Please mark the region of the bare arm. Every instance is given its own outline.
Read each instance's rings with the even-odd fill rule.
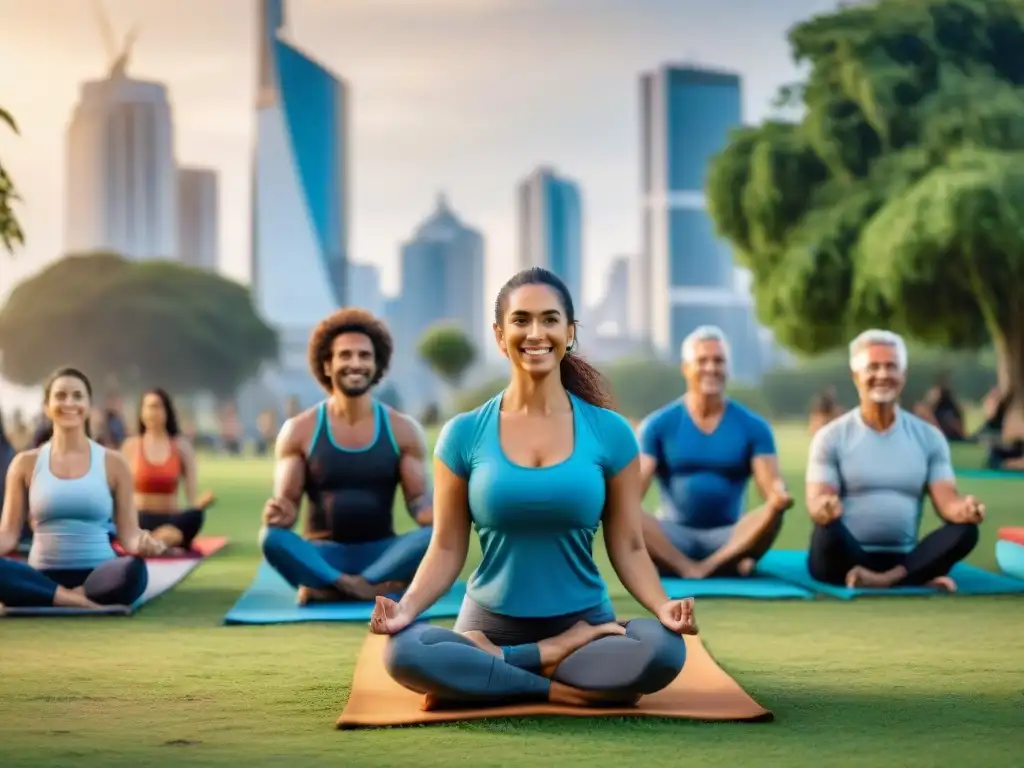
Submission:
[[[778,458],[775,454],[756,455],[751,462],[751,466],[755,481],[759,491],[766,504],[772,506],[776,512],[788,510],[793,504],[793,500],[787,488],[779,470]]]
[[[392,428],[400,452],[399,471],[400,482],[406,507],[409,513],[420,526],[431,525],[433,518],[429,476],[426,460],[427,451],[425,434],[419,424],[409,417],[392,412]]]
[[[139,524],[138,512],[134,504],[134,491],[130,466],[122,454],[113,450],[106,450],[105,455],[106,468],[114,503],[114,520],[118,540],[127,552],[134,555],[139,553],[144,533]]]
[[[184,482],[184,488],[186,507],[191,509],[197,505],[197,469],[195,452],[192,446],[185,440],[177,438],[174,447],[178,452],[180,458],[182,475]]]
[[[35,463],[35,451],[30,451],[17,454],[7,469],[5,492],[2,511],[0,515],[0,557],[9,554],[17,547],[28,512],[27,479],[30,475]]]
[[[449,590],[461,572],[466,562],[471,526],[468,498],[468,484],[466,480],[456,475],[439,458],[434,459],[433,529],[428,549],[407,591],[401,600],[402,608],[413,616],[418,616]]]
[[[621,582],[635,599],[652,613],[656,612],[668,600],[656,568],[647,551],[642,528],[642,511],[637,502],[641,486],[641,461],[639,457],[607,481],[607,500],[602,520],[606,547],[613,567]]]
[[[947,522],[963,522],[960,517],[964,501],[958,491],[955,480],[944,480],[934,482],[928,485],[928,494],[938,515]]]
[[[811,441],[806,472],[805,501],[810,516],[817,522],[825,522],[824,506],[833,506],[838,497],[840,488],[840,478],[838,460],[834,444],[836,439],[836,422],[832,422],[816,433]]]
[[[641,452],[640,457],[639,471],[640,475],[639,486],[639,496],[641,503],[648,493],[654,477],[657,471],[658,461],[655,457],[642,453]]]
[[[275,448],[275,471],[272,497],[264,507],[263,523],[271,527],[291,528],[297,520],[306,478],[306,467],[304,447],[308,441],[310,411],[286,421],[279,432]]]

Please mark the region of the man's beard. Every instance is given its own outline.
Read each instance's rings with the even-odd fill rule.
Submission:
[[[360,384],[354,386],[345,383],[345,375],[340,373],[335,375],[333,382],[335,390],[348,397],[357,397],[363,395],[373,387],[372,376],[367,376],[363,378]]]

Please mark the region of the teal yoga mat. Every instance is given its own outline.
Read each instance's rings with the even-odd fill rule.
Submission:
[[[769,576],[756,575],[746,578],[711,578],[698,580],[662,577],[661,582],[668,596],[673,599],[689,597],[709,598],[716,597],[772,600],[777,599],[810,599],[815,596],[812,592],[800,586]]]
[[[940,590],[923,587],[898,587],[886,589],[852,589],[827,584],[814,580],[807,571],[807,551],[793,550],[772,550],[758,563],[758,571],[818,593],[846,600],[862,597],[882,597],[948,595]],[[1010,594],[1024,593],[1024,581],[980,569],[973,566],[961,563],[955,566],[950,575],[958,585],[957,596]]]
[[[1024,471],[1001,470],[970,468],[964,469],[960,468],[956,468],[955,473],[958,478],[971,479],[1017,480],[1024,481]]]
[[[254,580],[238,601],[226,614],[224,623],[234,625],[260,625],[305,622],[368,622],[373,610],[374,603],[354,602],[320,603],[303,606],[296,605],[296,591],[280,574],[264,561],[260,565]],[[433,606],[423,614],[423,618],[451,618],[457,616],[465,594],[465,585],[459,582]]]

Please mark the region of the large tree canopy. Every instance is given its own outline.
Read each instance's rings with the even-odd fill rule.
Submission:
[[[13,203],[19,199],[13,182],[0,162],[0,242],[8,252],[12,252],[17,244],[21,244],[25,238],[13,209]],[[17,134],[17,126],[12,116],[0,107],[0,122]]]
[[[707,190],[709,210],[720,233],[734,245],[739,259],[752,271],[758,315],[787,344],[803,352],[821,352],[847,341],[851,334],[871,325],[885,325],[926,343],[970,348],[992,341],[999,357],[1001,379],[1016,392],[1018,405],[1024,409],[1024,171],[1024,0],[884,0],[875,4],[846,7],[795,26],[789,36],[795,59],[810,70],[805,83],[786,92],[804,107],[800,122],[777,120],[737,131],[710,167]]]
[[[34,385],[59,365],[76,364],[96,378],[112,374],[130,385],[161,386],[178,393],[208,392],[227,397],[277,355],[277,334],[256,315],[248,288],[220,276],[171,262],[133,262],[111,254],[89,254],[64,258],[17,287],[0,313],[0,345],[3,375],[17,384]]]

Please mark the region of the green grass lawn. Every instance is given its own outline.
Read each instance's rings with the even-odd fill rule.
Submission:
[[[777,714],[773,724],[714,724],[618,719],[537,719],[370,731],[335,731],[333,723],[343,707],[365,626],[344,624],[224,627],[222,617],[251,579],[259,559],[256,538],[260,509],[271,483],[271,465],[265,460],[202,459],[203,485],[214,488],[221,500],[209,516],[208,533],[230,535],[232,543],[171,592],[131,618],[15,619],[0,622],[0,766],[270,765],[393,766],[559,764],[732,766],[865,765],[905,766],[1020,765],[1024,722],[1024,598],[898,598],[854,601],[775,602],[704,600],[697,605],[703,637],[717,659],[754,697]],[[1024,482],[964,481],[961,486],[987,501],[991,515],[972,562],[992,569],[996,526],[1024,523]],[[807,443],[801,428],[780,428],[778,438],[788,481],[799,490]],[[809,531],[800,504],[790,512],[779,546],[803,547]],[[615,580],[600,552],[621,615],[636,615],[641,611]]]

